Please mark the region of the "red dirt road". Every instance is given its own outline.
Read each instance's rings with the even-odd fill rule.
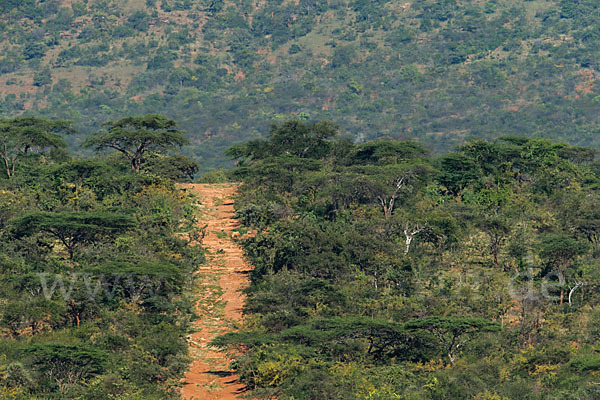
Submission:
[[[247,273],[252,269],[244,259],[242,250],[232,239],[233,230],[240,225],[234,218],[233,197],[238,186],[232,184],[185,184],[182,188],[196,195],[201,203],[201,211],[198,217],[200,226],[207,225],[205,238],[202,243],[207,252],[207,264],[199,269],[200,280],[198,294],[197,311],[200,318],[196,323],[196,332],[189,337],[190,352],[194,360],[186,374],[182,388],[182,397],[187,400],[232,400],[244,393],[244,386],[237,381],[237,377],[231,374],[228,366],[231,361],[225,354],[212,347],[208,346],[209,342],[219,335],[235,328],[242,318],[241,309],[244,303],[244,298],[240,290],[248,285]]]

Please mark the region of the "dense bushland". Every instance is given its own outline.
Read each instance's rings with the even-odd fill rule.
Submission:
[[[258,398],[305,399],[598,399],[600,297],[598,293],[600,220],[598,195],[600,174],[596,151],[540,139],[504,135],[496,141],[471,140],[445,156],[432,157],[427,149],[417,142],[381,140],[357,145],[338,137],[332,124],[292,121],[273,126],[267,140],[257,140],[231,148],[228,153],[239,162],[233,175],[244,182],[236,201],[237,216],[253,233],[240,240],[254,266],[245,311],[247,317],[242,331],[222,336],[214,343],[239,354],[234,365],[242,379]]]
[[[191,290],[194,284],[193,273],[204,258],[200,246],[188,246],[199,234],[195,221],[195,200],[174,186],[188,168],[178,168],[181,156],[170,156],[165,152],[168,141],[181,142],[184,136],[173,131],[174,121],[154,115],[113,122],[110,129],[94,136],[96,145],[109,143],[126,148],[144,143],[147,149],[133,166],[125,154],[117,153],[80,160],[66,151],[63,133],[72,131],[69,122],[24,118],[0,120],[0,154],[6,166],[0,179],[0,399],[155,399],[178,398],[178,384],[188,365],[186,336],[194,314]]]

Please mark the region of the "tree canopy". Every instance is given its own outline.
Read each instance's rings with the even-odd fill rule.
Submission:
[[[107,237],[113,237],[125,231],[133,226],[134,222],[132,218],[125,215],[109,213],[56,212],[54,213],[43,212],[25,215],[11,221],[12,233],[16,239],[42,232],[47,233],[59,240],[66,248],[71,259],[77,246],[85,243],[89,243]]]
[[[283,148],[281,137],[275,135],[232,148],[230,155],[239,161],[231,176],[244,182],[235,201],[239,220],[250,233],[239,240],[254,268],[246,295],[246,319],[238,332],[226,334],[213,343],[235,355],[234,370],[256,397],[317,399],[355,398],[359,399],[534,398],[550,398],[575,393],[583,398],[595,398],[591,388],[598,362],[588,354],[596,348],[597,309],[599,305],[597,259],[594,207],[600,186],[595,152],[544,139],[504,136],[494,141],[472,140],[439,157],[411,140],[382,140],[357,144],[334,135],[326,140],[327,151],[306,156]],[[278,130],[296,132],[283,123]]]
[[[177,128],[177,122],[157,114],[149,114],[141,117],[128,117],[104,124],[108,129],[91,136],[86,142],[87,146],[100,150],[108,148],[113,149],[123,154],[130,162],[132,169],[139,173],[146,152],[161,152],[182,146],[189,142]]]
[[[61,135],[63,133],[72,133],[71,122],[67,121],[50,121],[36,117],[18,117],[8,120],[0,120],[0,155],[4,163],[6,175],[9,179],[14,176],[16,167],[20,160],[25,158],[32,153],[39,153],[46,152],[53,149],[65,149],[66,143]]]

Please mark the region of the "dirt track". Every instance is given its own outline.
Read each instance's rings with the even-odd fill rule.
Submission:
[[[234,211],[232,198],[238,186],[231,184],[188,184],[181,186],[197,196],[201,203],[201,213],[198,217],[201,226],[208,225],[203,243],[207,253],[207,264],[200,269],[200,285],[198,293],[197,311],[200,318],[196,323],[196,332],[190,336],[190,354],[195,358],[185,377],[182,393],[183,399],[208,400],[227,400],[236,399],[243,393],[244,387],[228,369],[230,361],[224,354],[209,346],[209,342],[218,335],[233,329],[242,318],[241,309],[245,300],[240,290],[248,284],[247,274],[251,268],[244,260],[242,249],[232,241],[232,232],[240,225],[233,219]]]

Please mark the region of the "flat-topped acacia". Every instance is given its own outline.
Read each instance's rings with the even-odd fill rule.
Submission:
[[[33,235],[40,232],[48,233],[64,244],[72,260],[75,248],[80,244],[93,242],[104,237],[111,237],[125,231],[134,225],[133,218],[122,214],[94,212],[90,213],[66,211],[53,213],[47,212],[39,212],[28,214],[10,221],[12,229],[12,235],[16,238]]]
[[[10,178],[14,176],[16,166],[21,158],[25,158],[33,152],[40,153],[57,148],[62,149],[66,148],[66,144],[60,133],[69,133],[74,131],[69,121],[52,121],[34,117],[20,117],[7,120],[0,120],[0,157],[3,161],[7,177]]]
[[[97,133],[89,137],[84,145],[94,148],[98,151],[105,149],[114,149],[121,153],[130,161],[131,168],[139,173],[144,155],[148,152],[163,152],[176,147],[180,147],[189,142],[177,128],[177,122],[157,114],[149,114],[141,117],[129,117],[103,124],[108,129]]]

